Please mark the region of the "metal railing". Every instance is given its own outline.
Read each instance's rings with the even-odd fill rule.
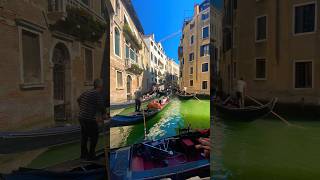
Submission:
[[[71,7],[83,9],[90,13],[92,15],[97,19],[103,21],[104,21],[104,18],[103,18],[101,13],[96,12],[93,8],[89,7],[88,5],[84,3],[80,0],[48,0],[48,8],[49,12],[66,12],[68,6]]]

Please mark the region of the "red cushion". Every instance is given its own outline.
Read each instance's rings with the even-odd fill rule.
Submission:
[[[194,145],[194,143],[189,139],[183,139],[182,141],[185,146],[189,147]]]
[[[143,171],[144,169],[144,161],[142,157],[133,157],[132,162],[132,169],[135,171]]]

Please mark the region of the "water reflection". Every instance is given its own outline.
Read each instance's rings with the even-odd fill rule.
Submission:
[[[149,131],[146,139],[153,140],[161,138],[168,137],[176,135],[176,132],[179,128],[184,127],[184,121],[181,115],[180,110],[181,102],[177,100],[174,100],[171,105],[169,109],[165,111],[165,112],[161,117],[158,123],[155,124]]]
[[[181,101],[176,98],[173,98],[168,106],[161,112],[149,120],[148,120],[146,124],[147,128],[147,139],[157,139],[176,135],[179,128],[184,128],[191,124],[192,129],[202,129],[210,127],[210,104],[209,100],[195,100]],[[111,128],[110,135],[110,145],[111,149],[126,146],[133,144],[138,143],[144,140],[144,127],[143,123],[132,126],[130,126]],[[125,110],[122,112],[129,112],[130,108]]]
[[[213,155],[215,170],[224,169],[231,171],[231,179],[258,179],[262,180],[277,179],[314,179],[320,176],[320,158],[319,154],[320,146],[320,122],[305,119],[301,119],[297,121],[293,121],[294,118],[289,118],[290,122],[294,124],[298,124],[305,128],[299,128],[296,126],[289,126],[279,120],[272,117],[256,120],[252,122],[236,122],[220,120],[217,117],[214,124],[213,143]]]

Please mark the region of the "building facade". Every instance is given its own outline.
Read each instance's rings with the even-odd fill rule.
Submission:
[[[75,17],[80,13],[85,13],[87,18],[92,22],[101,25],[105,24],[104,14],[104,5],[105,1],[85,0],[31,0],[27,1],[15,0],[8,1],[0,1],[0,34],[1,43],[0,54],[2,58],[0,69],[1,76],[0,81],[1,86],[0,89],[0,129],[23,129],[47,126],[55,124],[58,121],[65,121],[76,119],[78,111],[77,99],[82,92],[93,87],[92,82],[94,79],[100,77],[104,46],[103,40],[104,35],[97,32],[94,34],[86,33],[82,27],[89,28],[93,28],[85,25],[81,27],[73,26],[71,28],[78,28],[80,35],[71,33],[70,29],[65,29],[61,20],[71,19]],[[87,36],[84,38],[79,38],[83,35]]]
[[[194,15],[192,18],[185,21],[182,30],[183,34],[180,42],[180,46],[178,51],[179,55],[180,65],[180,89],[186,89],[188,93],[204,94],[209,95],[210,93],[210,43],[214,40],[214,47],[216,62],[219,61],[221,45],[222,45],[221,20],[222,17],[220,12],[211,4],[209,0],[205,0],[200,4],[194,5]]]
[[[168,58],[167,61],[166,78],[166,86],[168,87],[170,86],[174,88],[178,88],[179,86],[179,74],[180,70],[179,69],[179,64],[174,61],[176,60]]]
[[[113,0],[111,1],[114,11],[113,20],[110,26],[111,30],[110,41],[110,90],[110,100],[111,104],[125,102],[134,98],[134,95],[137,90],[143,90],[142,85],[143,85],[144,73],[148,59],[145,55],[148,55],[148,49],[142,38],[143,30],[135,11],[130,0]]]
[[[248,94],[257,98],[267,100],[274,97],[278,97],[280,102],[285,103],[300,103],[320,105],[320,55],[317,48],[320,41],[318,38],[319,34],[318,30],[320,25],[319,21],[318,5],[317,1],[305,0],[284,1],[276,0],[272,1],[258,0],[243,1],[227,0],[224,5],[225,12],[224,23],[224,47],[223,62],[221,65],[221,76],[223,80],[223,88],[226,93],[233,93],[235,81],[243,76],[248,85]]]
[[[144,40],[147,45],[149,50],[150,50],[150,66],[149,70],[151,73],[152,74],[151,79],[151,83],[154,84],[163,84],[165,81],[166,70],[167,62],[167,57],[165,53],[161,43],[159,41],[158,44],[155,40],[154,34],[150,35],[146,35],[144,36]]]

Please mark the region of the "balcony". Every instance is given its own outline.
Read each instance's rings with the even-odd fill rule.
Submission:
[[[105,22],[104,17],[103,19],[102,14],[97,12],[87,4],[85,3],[81,0],[48,0],[48,16],[50,23],[54,23],[59,20],[61,19],[65,19],[67,15],[67,7],[70,7],[82,9],[86,11],[91,14],[94,18],[95,19],[100,21]]]
[[[125,61],[125,65],[126,71],[132,73],[136,75],[142,75],[140,74],[144,71],[143,70],[141,67],[141,65],[140,65],[133,60],[132,60],[128,58],[126,58]]]

